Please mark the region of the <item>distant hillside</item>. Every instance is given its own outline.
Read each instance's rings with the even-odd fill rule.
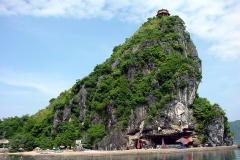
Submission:
[[[229,124],[231,132],[235,133],[234,134],[234,135],[235,139],[234,137],[234,142],[238,142],[236,143],[240,144],[240,120],[237,120],[233,122],[229,122]]]

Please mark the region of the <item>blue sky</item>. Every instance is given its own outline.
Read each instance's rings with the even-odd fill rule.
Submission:
[[[0,118],[15,116],[21,116],[27,114],[33,114],[49,105],[49,100],[58,96],[62,91],[67,90],[76,82],[76,79],[80,79],[89,74],[97,64],[103,63],[112,54],[112,50],[114,46],[121,44],[128,38],[150,17],[155,16],[158,9],[167,8],[172,15],[179,15],[185,22],[192,39],[197,48],[199,56],[202,60],[203,74],[203,78],[198,90],[200,97],[206,97],[212,104],[217,103],[226,111],[229,121],[239,120],[240,106],[240,71],[240,20],[240,1],[236,0],[204,0],[200,1],[180,0],[176,1],[160,0],[121,0],[121,2],[112,0],[99,0],[96,2],[92,0],[69,0],[64,2],[59,0],[0,0],[0,114]]]

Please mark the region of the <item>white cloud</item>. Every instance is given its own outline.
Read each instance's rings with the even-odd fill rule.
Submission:
[[[119,1],[107,0],[70,0],[66,1],[54,0],[0,0],[0,15],[30,15],[39,17],[46,17],[50,16],[57,17],[64,17],[87,18],[98,17],[106,19],[116,18],[125,21],[129,21],[135,23],[141,23],[149,17],[155,16],[157,10],[163,8],[167,8],[171,14],[178,15],[186,21],[187,29],[192,33],[205,40],[214,44],[208,49],[210,53],[224,60],[240,59],[240,45],[238,45],[240,41],[240,21],[238,20],[240,16],[240,1],[236,0],[203,0],[199,1],[185,0],[172,1],[166,0],[158,1],[160,0],[123,0]]]
[[[71,87],[70,85],[70,81],[69,84],[66,84],[66,79],[65,79],[61,81],[58,79],[61,79],[59,75],[57,76],[54,74],[50,75],[46,75],[38,73],[24,73],[16,72],[8,70],[0,70],[0,75],[1,75],[0,79],[0,83],[7,85],[22,87],[23,88],[18,88],[13,91],[1,91],[1,94],[8,94],[10,93],[15,95],[19,94],[23,95],[24,94],[28,94],[30,93],[29,89],[33,89],[53,97],[57,96],[58,94],[67,88]]]
[[[0,91],[0,94],[10,96],[14,95],[13,96],[29,95],[32,93],[29,91]]]
[[[1,107],[0,118],[6,117],[17,116],[21,116],[27,114],[33,114],[43,107],[48,105],[48,100],[56,97],[63,91],[67,88],[67,89],[71,87],[73,83],[67,80],[67,76],[63,76],[59,74],[50,73],[46,74],[33,72],[35,73],[15,71],[8,69],[0,69],[0,95]]]
[[[199,4],[201,10],[197,11],[193,11],[188,14],[194,14],[186,19],[188,27],[191,33],[193,33],[200,37],[213,43],[209,51],[216,56],[222,59],[227,60],[240,59],[240,46],[238,45],[240,40],[239,36],[240,34],[240,30],[238,29],[240,26],[240,22],[237,20],[240,16],[240,3],[236,1],[209,1],[209,3],[203,4]],[[190,8],[192,7],[187,7]]]

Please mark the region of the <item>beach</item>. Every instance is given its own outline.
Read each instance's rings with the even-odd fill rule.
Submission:
[[[21,156],[40,157],[38,156],[44,157],[48,157],[52,156],[57,157],[73,157],[77,156],[88,157],[107,156],[118,156],[135,155],[154,154],[160,154],[158,153],[165,154],[183,153],[188,152],[199,152],[208,151],[227,150],[233,150],[238,148],[237,144],[232,146],[228,146],[208,147],[199,147],[193,148],[179,149],[175,148],[155,149],[142,149],[122,150],[107,151],[93,150],[88,150],[77,152],[75,152],[71,150],[64,150],[59,153],[54,153],[54,151],[52,150],[48,150],[32,151],[28,152],[4,153],[0,153],[0,157],[2,155],[10,156],[12,155]]]

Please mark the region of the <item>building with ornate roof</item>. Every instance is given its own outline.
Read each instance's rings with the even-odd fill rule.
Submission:
[[[161,16],[159,15],[164,16],[170,16],[170,15],[167,9],[161,9],[160,11],[159,9],[156,16]]]

